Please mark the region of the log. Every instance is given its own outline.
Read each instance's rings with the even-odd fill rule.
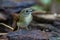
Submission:
[[[60,33],[60,29],[59,29],[55,27],[50,24],[46,24],[36,23],[38,24],[31,23],[30,26],[34,28],[37,28],[41,30],[41,29],[45,30],[43,29],[48,29],[55,32]]]
[[[34,13],[33,15],[32,13],[33,19],[34,20],[41,23],[53,23],[53,21],[57,18],[52,14],[48,14],[38,13]]]

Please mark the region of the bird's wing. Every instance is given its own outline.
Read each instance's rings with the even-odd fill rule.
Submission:
[[[17,26],[23,25],[24,23],[24,16],[20,15],[19,16],[19,21],[17,22]]]

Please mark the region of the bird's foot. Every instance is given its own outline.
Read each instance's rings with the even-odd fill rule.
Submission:
[[[19,25],[18,30],[23,29],[25,30],[29,30],[30,29],[26,26],[20,26]]]

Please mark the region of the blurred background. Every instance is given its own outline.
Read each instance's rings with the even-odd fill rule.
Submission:
[[[45,40],[60,40],[59,37],[60,39],[60,0],[0,0],[0,39],[15,40],[42,40],[40,39]],[[20,25],[20,29],[17,24],[20,23],[21,23],[20,19],[21,21],[21,18],[24,25],[27,23],[28,23],[28,26],[26,26],[30,29],[28,30],[27,31],[25,26],[25,29],[22,25],[22,28],[20,24],[18,25]],[[31,11],[26,8],[31,8],[33,10],[32,13],[30,12],[28,11]],[[31,13],[32,14],[28,16],[29,13]],[[29,19],[31,21],[29,24]],[[22,15],[23,13],[23,17]],[[27,18],[26,16],[27,14]]]

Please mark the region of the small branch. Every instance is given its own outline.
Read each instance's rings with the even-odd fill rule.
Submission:
[[[0,23],[0,25],[3,25],[8,28],[12,30],[13,30],[15,29],[3,23]]]

